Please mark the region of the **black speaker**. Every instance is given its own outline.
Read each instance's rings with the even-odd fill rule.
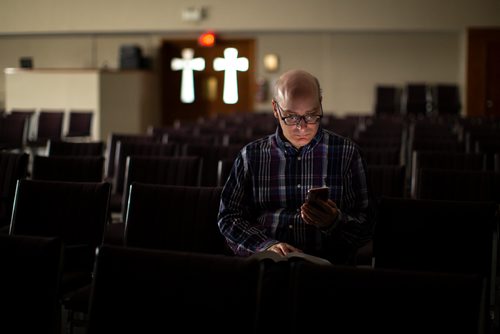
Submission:
[[[23,68],[33,68],[33,61],[32,57],[21,57],[19,60],[20,67]]]
[[[142,68],[143,61],[142,50],[139,46],[135,45],[121,45],[120,48],[120,69],[138,69]]]

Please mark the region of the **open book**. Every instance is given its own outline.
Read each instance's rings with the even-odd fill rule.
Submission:
[[[291,252],[284,256],[280,255],[275,252],[266,250],[268,251],[259,252],[252,255],[251,257],[261,260],[268,259],[272,260],[275,262],[293,260],[302,260],[321,265],[331,265],[332,263],[326,259],[305,253],[301,252]]]

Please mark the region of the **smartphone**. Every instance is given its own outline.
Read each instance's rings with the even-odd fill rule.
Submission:
[[[312,188],[308,190],[307,197],[307,202],[313,202],[319,200],[327,201],[328,200],[329,192],[329,188],[327,187],[315,187],[317,188]]]

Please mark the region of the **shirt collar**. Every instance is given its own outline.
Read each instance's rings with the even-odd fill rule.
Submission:
[[[294,155],[300,152],[306,152],[314,148],[318,142],[322,139],[323,135],[323,129],[321,123],[316,134],[308,144],[304,146],[300,149],[295,148],[285,137],[282,130],[279,124],[276,130],[275,135],[278,147],[283,150],[286,154],[290,154]]]

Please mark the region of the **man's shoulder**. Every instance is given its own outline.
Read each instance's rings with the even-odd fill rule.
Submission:
[[[343,136],[328,129],[323,129],[324,139],[326,139],[327,140],[329,144],[334,145],[346,147],[348,147],[352,149],[358,150],[358,146],[354,140],[350,138]]]
[[[253,140],[248,143],[244,145],[243,149],[248,150],[250,150],[261,149],[262,147],[271,145],[272,140],[275,135],[274,134],[270,134]]]

